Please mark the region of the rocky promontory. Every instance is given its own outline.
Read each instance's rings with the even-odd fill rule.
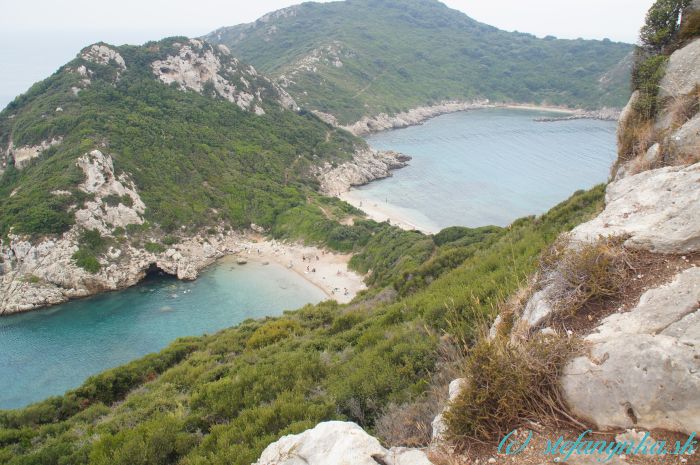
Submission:
[[[327,195],[337,196],[353,187],[364,185],[374,180],[386,178],[391,176],[391,171],[405,167],[412,158],[394,151],[380,151],[369,149],[356,151],[352,160],[336,166],[327,164],[319,169],[318,178],[320,182],[321,192]]]

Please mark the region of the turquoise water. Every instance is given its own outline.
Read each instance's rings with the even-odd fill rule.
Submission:
[[[207,269],[195,282],[181,282],[169,277],[150,277],[142,285],[122,291],[71,302],[44,310],[0,318],[0,409],[17,408],[78,386],[89,376],[163,348],[178,337],[211,333],[248,319],[281,314],[285,310],[324,300],[323,292],[296,274],[276,264],[265,265],[254,263],[238,266],[228,258]]]
[[[616,157],[615,122],[582,120],[547,123],[534,122],[535,118],[553,115],[545,112],[502,109],[488,109],[446,115],[430,120],[423,125],[379,133],[366,139],[373,148],[398,151],[413,156],[410,166],[394,172],[393,178],[374,182],[353,191],[354,197],[392,211],[411,223],[428,230],[435,230],[454,225],[476,227],[490,224],[504,226],[520,217],[543,213],[575,192],[606,181],[613,161]]]

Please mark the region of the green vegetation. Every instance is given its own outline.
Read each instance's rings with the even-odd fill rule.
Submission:
[[[197,230],[222,221],[238,229],[253,223],[272,228],[280,214],[305,204],[307,195],[318,186],[311,169],[321,162],[347,159],[357,146],[365,143],[345,132],[331,128],[314,116],[286,111],[273,102],[263,103],[266,115],[260,116],[242,110],[232,103],[163,85],[152,74],[150,63],[174,52],[172,44],[178,39],[168,39],[140,47],[115,47],[128,64],[126,69],[114,83],[115,64],[99,65],[76,59],[11,103],[0,115],[0,147],[6,147],[10,137],[16,146],[37,144],[44,140],[62,136],[64,140],[22,171],[10,166],[0,179],[0,195],[4,200],[0,206],[0,237],[7,235],[11,228],[17,233],[37,236],[60,233],[70,228],[74,222],[70,207],[81,204],[89,197],[77,188],[85,176],[74,163],[78,157],[97,147],[113,156],[116,173],[126,172],[134,181],[147,209],[147,220],[167,232],[184,225]],[[75,96],[71,88],[78,85],[80,76],[71,70],[83,64],[94,72],[90,85]],[[132,204],[133,200],[128,195],[107,197],[108,204]],[[71,195],[53,195],[56,190],[68,191]],[[54,111],[60,105],[62,112]]]
[[[602,40],[561,40],[551,37],[541,39],[529,34],[502,31],[473,20],[435,0],[350,0],[342,2],[307,3],[292,8],[297,14],[276,16],[267,21],[220,29],[205,37],[209,41],[227,44],[232,52],[274,77],[284,75],[290,82],[287,89],[301,106],[333,114],[344,124],[354,122],[365,116],[385,112],[390,114],[423,105],[439,103],[446,100],[487,98],[493,101],[534,103],[594,108],[604,106],[623,107],[629,96],[627,85],[629,61],[624,59],[634,50],[632,45]]]
[[[691,0],[657,0],[647,12],[645,23],[640,32],[640,38],[644,47],[655,53],[660,53],[676,39],[676,35],[679,30],[681,14],[686,7],[690,4]]]
[[[639,95],[628,116],[618,131],[618,165],[622,162],[636,158],[644,154],[658,139],[653,122],[659,112],[669,105],[669,101],[661,101],[658,96],[660,83],[664,76],[669,56],[686,42],[700,35],[700,12],[684,13],[681,25],[681,15],[690,4],[689,0],[657,0],[647,13],[645,23],[640,32],[641,45],[635,49],[631,85],[633,91],[639,91]],[[697,99],[685,108],[677,108],[672,113],[682,113],[696,105]],[[681,100],[673,105],[685,105]]]
[[[541,217],[523,218],[508,228],[453,228],[435,236],[404,232],[385,224],[366,225],[371,231],[364,250],[358,256],[355,263],[376,273],[372,289],[349,305],[326,302],[262,321],[248,321],[214,335],[177,341],[164,351],[94,377],[77,389],[20,410],[0,412],[0,463],[16,465],[121,464],[247,465],[256,460],[262,449],[282,435],[299,432],[328,419],[350,419],[373,431],[389,405],[401,405],[424,397],[436,364],[441,337],[445,332],[472,345],[477,339],[478,326],[537,268],[538,257],[559,235],[597,212],[602,204],[603,187],[579,193]]]
[[[106,251],[108,245],[108,241],[100,235],[99,231],[95,230],[84,230],[78,241],[79,249],[72,257],[78,266],[91,273],[96,273],[102,268],[97,257]]]

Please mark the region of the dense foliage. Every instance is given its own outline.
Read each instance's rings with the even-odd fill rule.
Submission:
[[[368,114],[391,113],[445,100],[487,98],[493,101],[539,103],[582,107],[623,106],[629,97],[627,86],[629,63],[625,58],[633,50],[631,45],[603,40],[561,40],[551,37],[541,39],[529,34],[502,31],[473,20],[435,0],[350,0],[342,2],[306,3],[270,16],[266,21],[220,29],[206,36],[208,40],[227,44],[234,53],[271,75],[284,76],[290,81],[288,89],[299,103],[307,107],[336,115],[343,124],[353,122]]]
[[[357,259],[364,266],[379,270],[395,269],[393,279],[376,286],[347,306],[328,302],[287,313],[281,317],[248,322],[211,336],[181,339],[162,352],[90,378],[80,388],[20,410],[0,412],[0,463],[13,465],[146,464],[205,464],[248,465],[254,461],[264,447],[284,434],[300,432],[325,419],[349,419],[371,430],[389,403],[399,404],[422,396],[435,365],[440,338],[446,331],[466,340],[474,340],[475,321],[480,321],[521,285],[536,266],[539,253],[561,233],[594,214],[601,207],[603,190],[600,186],[586,193],[580,192],[542,217],[521,219],[508,228],[450,229],[434,237],[400,231],[388,225],[376,225],[367,243],[372,253]],[[405,279],[415,284],[404,288]]]
[[[116,65],[88,64],[94,72],[90,85],[75,95],[71,88],[79,85],[80,76],[72,70],[87,62],[78,58],[12,102],[0,115],[0,147],[6,147],[11,140],[15,146],[32,145],[57,137],[63,137],[62,143],[45,152],[22,171],[10,166],[0,180],[0,236],[5,235],[12,226],[16,233],[39,235],[64,232],[73,224],[71,205],[80,205],[87,196],[77,188],[84,174],[75,164],[76,158],[97,147],[113,156],[116,171],[129,173],[147,207],[146,218],[168,232],[185,224],[192,229],[223,221],[236,228],[254,223],[267,227],[274,225],[278,215],[306,202],[306,192],[317,185],[311,169],[322,161],[338,161],[349,157],[355,146],[365,142],[328,126],[309,113],[303,115],[284,110],[272,101],[264,105],[266,113],[263,117],[240,109],[230,102],[180,90],[160,83],[151,72],[150,63],[172,53],[173,38],[141,47],[124,46],[116,48],[126,61],[127,69],[115,80]],[[67,192],[71,195],[54,195],[58,190]],[[106,199],[118,203],[122,199]]]
[[[680,26],[681,12],[690,4],[690,0],[657,0],[647,12],[645,23],[640,32],[640,38],[643,46],[654,52],[660,52],[672,43]]]

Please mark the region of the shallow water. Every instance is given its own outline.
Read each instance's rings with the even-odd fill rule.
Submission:
[[[0,409],[17,408],[78,386],[89,376],[163,348],[178,337],[211,333],[248,319],[281,314],[285,310],[324,300],[324,293],[293,272],[275,264],[263,265],[255,262],[239,267],[232,259],[224,259],[208,269],[195,282],[181,282],[166,276],[149,277],[142,285],[122,291],[71,302],[44,310],[0,318]]]
[[[534,122],[535,118],[546,116],[562,116],[546,112],[504,109],[487,109],[439,116],[419,126],[375,134],[367,138],[368,143],[375,149],[394,150],[413,156],[410,166],[394,172],[394,176],[354,190],[352,196],[370,204],[375,204],[424,229],[434,231],[453,225],[476,227],[490,224],[504,226],[520,217],[543,213],[568,197],[577,190],[589,188],[607,180],[610,168],[616,156],[615,123],[606,121],[580,120],[546,123]]]

